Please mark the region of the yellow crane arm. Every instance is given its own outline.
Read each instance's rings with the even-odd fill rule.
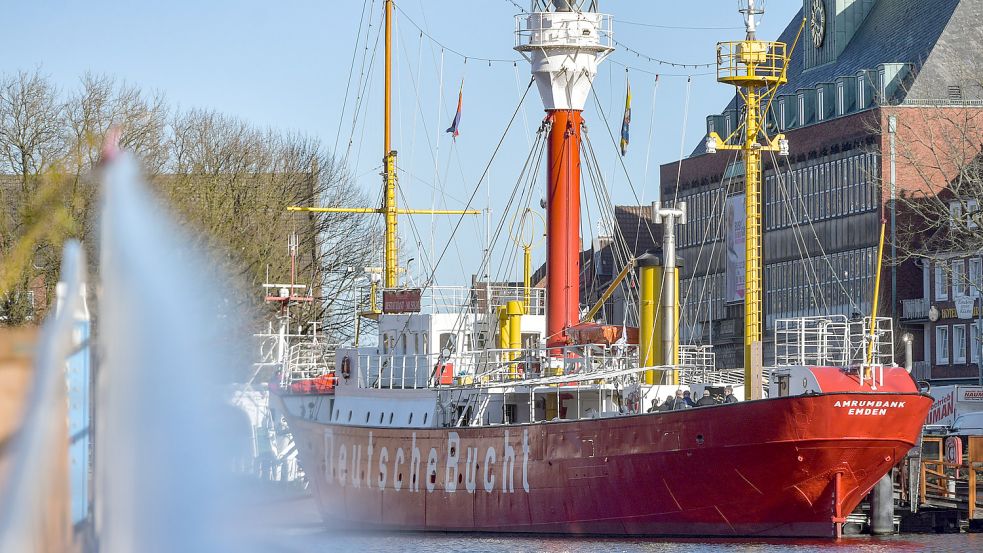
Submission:
[[[615,278],[601,296],[597,302],[583,318],[580,322],[583,323],[591,321],[601,309],[603,305],[611,296],[620,284],[635,266],[636,259],[632,257],[623,269]]]

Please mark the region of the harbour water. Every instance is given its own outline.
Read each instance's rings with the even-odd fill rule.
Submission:
[[[845,538],[838,541],[817,540],[715,539],[663,540],[652,538],[597,538],[546,536],[501,536],[481,534],[420,534],[332,532],[309,527],[284,529],[278,538],[276,553],[324,553],[338,551],[365,553],[461,552],[476,553],[521,552],[576,553],[601,552],[634,553],[651,552],[735,552],[790,551],[805,553],[832,551],[885,552],[938,552],[955,553],[983,551],[983,534],[912,534],[883,537],[862,536]]]

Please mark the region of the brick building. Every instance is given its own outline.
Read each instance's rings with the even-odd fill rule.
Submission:
[[[882,220],[889,224],[898,214],[894,198],[942,190],[960,168],[960,161],[976,156],[983,141],[983,91],[973,59],[983,42],[983,0],[803,0],[804,10],[794,17],[778,40],[792,45],[804,13],[808,24],[788,66],[788,82],[779,89],[768,117],[769,132],[786,132],[792,154],[786,158],[765,155],[763,188],[765,364],[771,363],[770,333],[776,319],[815,315],[862,316],[871,312],[878,237]],[[715,344],[718,366],[734,367],[742,365],[743,326],[742,281],[743,223],[743,162],[729,153],[706,154],[701,145],[689,158],[661,166],[662,201],[687,200],[690,217],[678,236],[679,255],[686,260],[681,287],[683,341]],[[889,245],[882,277],[880,313],[901,318],[903,301],[923,298],[926,269],[910,261],[892,265]],[[950,363],[935,373],[928,333],[939,332],[922,323],[909,326],[916,338],[915,359],[931,378],[954,374]],[[707,128],[725,136],[736,128],[743,108],[735,98],[721,113],[707,116]],[[825,24],[810,33],[810,20],[818,9],[826,13]],[[940,149],[959,154],[938,156]]]

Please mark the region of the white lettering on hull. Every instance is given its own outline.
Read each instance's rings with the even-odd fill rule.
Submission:
[[[458,432],[448,432],[446,449],[443,453],[436,447],[430,447],[426,459],[425,472],[421,474],[423,462],[421,447],[415,432],[411,434],[408,463],[405,448],[388,446],[385,439],[377,439],[371,431],[364,443],[346,443],[346,438],[330,429],[325,431],[323,442],[324,475],[327,482],[343,487],[386,489],[397,491],[403,490],[403,478],[409,478],[408,492],[420,492],[420,479],[424,477],[427,494],[439,489],[451,493],[455,493],[463,482],[463,490],[470,494],[476,493],[479,478],[485,493],[494,492],[499,481],[501,493],[515,493],[516,471],[521,451],[521,487],[524,492],[530,493],[529,466],[530,448],[528,430],[523,430],[521,444],[512,444],[509,430],[505,432],[501,449],[489,445],[484,452],[482,473],[479,477],[481,455],[480,447],[464,445]],[[378,477],[372,477],[374,467],[378,469]],[[438,478],[443,468],[443,479]],[[390,450],[395,452],[391,459]]]
[[[832,406],[847,410],[847,416],[883,416],[887,414],[889,409],[904,409],[906,401],[866,400],[837,400]]]

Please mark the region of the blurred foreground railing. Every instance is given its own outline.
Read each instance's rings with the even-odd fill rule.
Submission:
[[[52,316],[45,321],[34,355],[33,378],[25,399],[21,426],[9,445],[6,478],[0,485],[0,552],[51,552],[68,551],[74,541],[67,500],[70,490],[68,476],[65,369],[67,360],[88,344],[76,331],[76,316],[83,301],[85,257],[78,242],[69,242],[64,250],[60,277],[65,286],[64,301]]]

